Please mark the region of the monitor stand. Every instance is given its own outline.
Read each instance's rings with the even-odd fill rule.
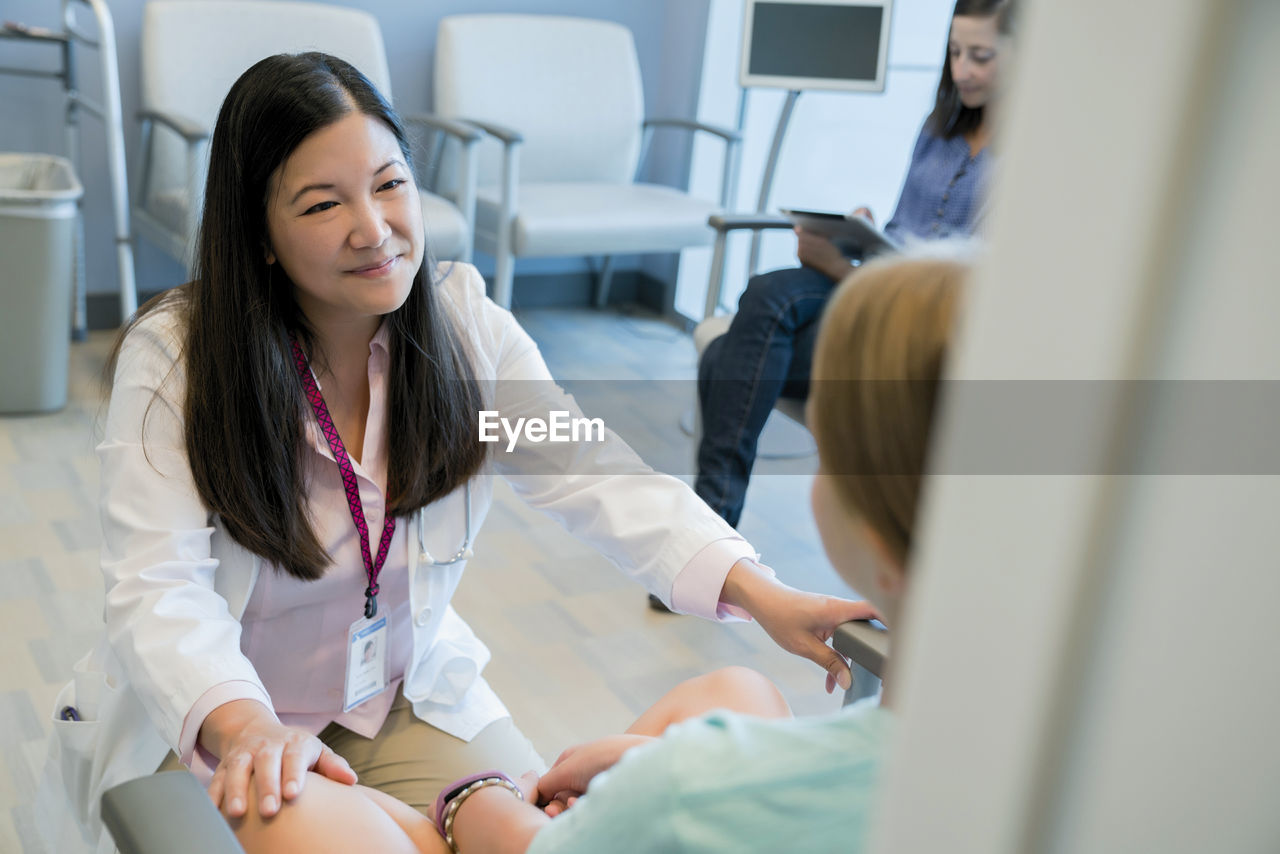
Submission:
[[[801,94],[801,90],[789,90],[779,115],[762,178],[755,212],[762,214],[766,212],[778,161],[780,157],[783,140],[797,101]],[[748,265],[748,276],[754,275],[759,259],[761,232],[757,230],[752,232]]]
[[[816,452],[816,444],[804,425],[775,408],[771,412],[758,439],[757,457],[763,459],[787,459],[808,457]],[[801,94],[801,90],[789,90],[779,115],[760,185],[755,212],[761,214],[766,212],[783,141],[797,101]],[[755,229],[752,233],[748,265],[748,277],[754,274],[758,264],[762,232]],[[696,406],[683,413],[680,426],[687,435],[697,437]],[[742,129],[745,112],[746,89],[743,88],[738,110],[738,131]],[[722,287],[718,282],[710,285],[719,291]],[[707,311],[707,317],[711,316],[714,310],[714,305]]]

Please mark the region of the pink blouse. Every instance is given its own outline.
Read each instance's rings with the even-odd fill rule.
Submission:
[[[179,744],[181,760],[206,780],[218,761],[195,743],[206,716],[219,706],[236,699],[255,698],[274,711],[282,723],[316,734],[332,722],[372,739],[382,726],[409,665],[412,643],[405,536],[410,536],[408,521],[400,520],[380,576],[379,613],[390,613],[389,689],[348,712],[342,712],[347,630],[363,613],[366,578],[358,537],[350,515],[340,473],[328,444],[313,419],[307,424],[307,439],[312,451],[307,464],[312,525],[334,563],[319,581],[302,581],[265,566],[242,615],[241,650],[256,669],[269,696],[250,683],[237,680],[216,685],[201,696],[185,718]],[[370,403],[360,463],[351,460],[374,547],[384,522],[387,464],[386,386],[389,369],[388,333],[385,323],[371,340],[368,367]],[[713,541],[694,556],[677,577],[672,589],[672,605],[679,611],[715,619],[746,618],[746,613],[719,604],[720,591],[734,562],[757,555],[743,539],[734,537]]]

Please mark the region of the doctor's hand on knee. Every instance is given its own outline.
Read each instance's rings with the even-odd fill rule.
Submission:
[[[199,739],[201,745],[220,760],[207,791],[215,805],[229,818],[244,816],[248,809],[252,780],[255,786],[259,813],[266,818],[278,813],[283,800],[291,800],[301,793],[308,769],[340,783],[355,784],[356,775],[347,762],[313,735],[281,724],[271,710],[258,701],[245,699],[232,701],[217,708],[207,716],[201,727]]]

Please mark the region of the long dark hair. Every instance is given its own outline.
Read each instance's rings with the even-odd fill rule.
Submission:
[[[201,499],[236,542],[295,577],[310,580],[321,577],[331,561],[310,523],[305,478],[305,426],[310,409],[290,355],[290,335],[295,335],[309,351],[314,341],[285,272],[266,262],[266,201],[271,175],[309,135],[355,111],[380,119],[394,134],[411,170],[411,150],[400,119],[368,79],[350,64],[324,53],[273,56],[256,63],[236,81],[221,107],[211,142],[209,168],[193,281],[144,307],[121,335],[111,361],[136,320],[163,305],[181,313],[186,329],[182,361],[186,376],[184,415],[187,458]],[[391,330],[389,348],[387,512],[401,518],[454,490],[480,469],[485,452],[474,436],[475,414],[482,406],[472,364],[431,283],[427,255],[404,304],[386,318]]]
[[[946,50],[933,110],[926,121],[926,125],[933,134],[948,139],[971,132],[982,125],[985,107],[970,108],[963,105],[955,85],[951,69],[950,46]],[[1009,36],[1013,30],[1015,14],[1015,0],[957,0],[952,18],[959,16],[985,18],[996,17],[998,33]]]

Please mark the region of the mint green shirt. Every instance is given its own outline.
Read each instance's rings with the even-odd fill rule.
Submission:
[[[567,854],[571,852],[741,852],[746,851],[863,852],[891,724],[891,715],[872,700],[862,701],[829,716],[779,720],[764,720],[721,711],[673,726],[661,740],[627,752],[614,768],[595,778],[586,797],[538,833],[526,854]]]

